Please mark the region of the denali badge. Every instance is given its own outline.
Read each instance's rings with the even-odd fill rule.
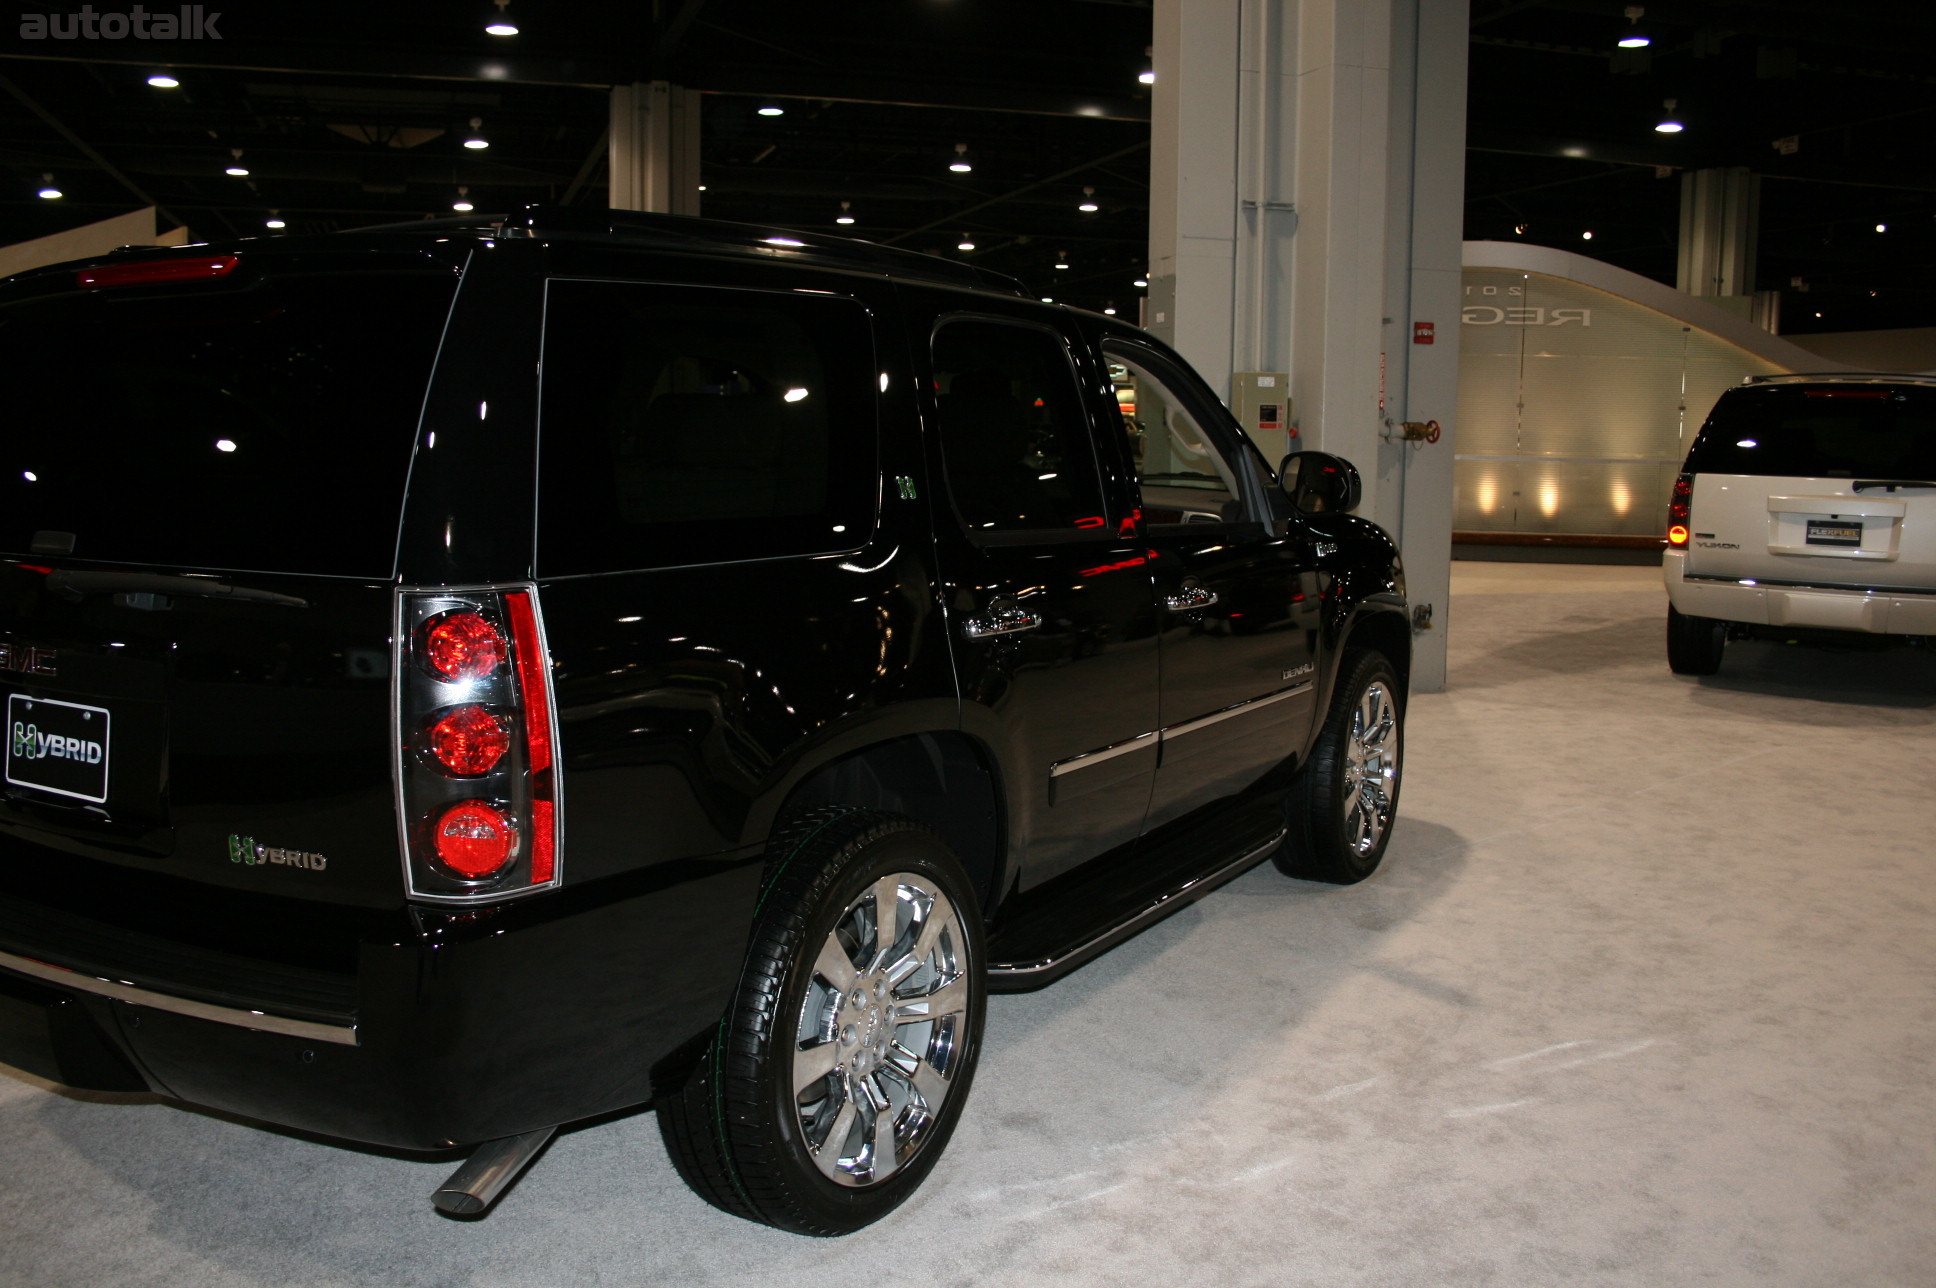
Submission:
[[[321,854],[289,850],[258,845],[252,837],[231,834],[228,838],[229,861],[247,865],[268,864],[280,864],[320,871],[326,868],[327,858]]]
[[[53,675],[57,673],[55,662],[57,654],[53,649],[18,643],[0,642],[0,669],[40,675]]]

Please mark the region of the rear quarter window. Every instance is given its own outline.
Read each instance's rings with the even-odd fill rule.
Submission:
[[[825,553],[857,547],[871,534],[877,503],[875,364],[869,315],[858,301],[835,296],[556,279],[548,284],[542,373],[537,564],[542,576],[569,575]]]
[[[1688,454],[1688,472],[1772,476],[1864,479],[1936,479],[1936,389],[1912,386],[1836,384],[1745,387],[1730,391],[1719,400]]]

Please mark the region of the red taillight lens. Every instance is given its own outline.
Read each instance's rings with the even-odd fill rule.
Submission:
[[[496,627],[475,611],[460,610],[442,614],[430,620],[424,627],[424,659],[433,673],[445,680],[477,680],[491,675],[503,661],[506,653],[505,641]]]
[[[1689,539],[1689,527],[1691,523],[1691,500],[1693,488],[1693,479],[1691,474],[1681,474],[1675,482],[1670,499],[1667,536],[1671,547],[1685,547]]]
[[[468,880],[476,880],[495,874],[509,863],[515,851],[516,832],[510,820],[496,808],[482,800],[466,800],[445,811],[435,825],[435,851],[441,864],[459,877]]]
[[[398,597],[396,679],[397,722],[396,797],[410,898],[435,902],[472,903],[527,894],[558,885],[563,862],[559,839],[563,824],[553,722],[555,706],[538,593],[528,586],[404,591]]]
[[[77,284],[82,287],[110,287],[224,278],[238,266],[239,258],[233,255],[186,257],[99,266],[80,270],[76,274]]]
[[[470,705],[449,712],[432,725],[427,734],[427,746],[437,762],[452,775],[475,776],[490,772],[500,761],[510,745],[510,734],[498,718],[481,706]]]

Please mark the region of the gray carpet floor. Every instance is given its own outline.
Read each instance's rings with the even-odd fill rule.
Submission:
[[[923,1192],[887,1221],[843,1241],[800,1240],[720,1215],[681,1188],[646,1114],[563,1134],[486,1222],[440,1219],[426,1200],[447,1169],[301,1141],[158,1102],[58,1094],[23,1077],[0,1075],[0,1284],[237,1288],[256,1285],[1279,1285],[1936,1285],[1936,934],[1930,817],[1936,769],[1936,657],[1904,649],[1880,654],[1736,643],[1720,677],[1687,681],[1666,671],[1657,569],[1458,563],[1450,614],[1451,687],[1413,701],[1402,815],[1385,868],[1365,885],[1341,890],[1284,879],[1266,866],[1042,993],[993,998],[983,1065],[959,1135]]]

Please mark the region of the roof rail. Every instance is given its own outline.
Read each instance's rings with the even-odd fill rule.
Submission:
[[[1814,383],[1847,382],[1859,383],[1898,382],[1936,385],[1936,373],[1905,373],[1841,371],[1818,373],[1797,372],[1750,375],[1744,378],[1742,384],[1765,384],[1810,382]]]
[[[872,272],[898,278],[1019,295],[1026,293],[1017,279],[955,261],[852,239],[776,227],[645,212],[534,205],[493,221],[502,225],[501,235],[524,235],[540,237],[601,236],[637,246],[716,253],[783,255],[798,262]],[[422,228],[427,224],[411,224],[401,228]]]

